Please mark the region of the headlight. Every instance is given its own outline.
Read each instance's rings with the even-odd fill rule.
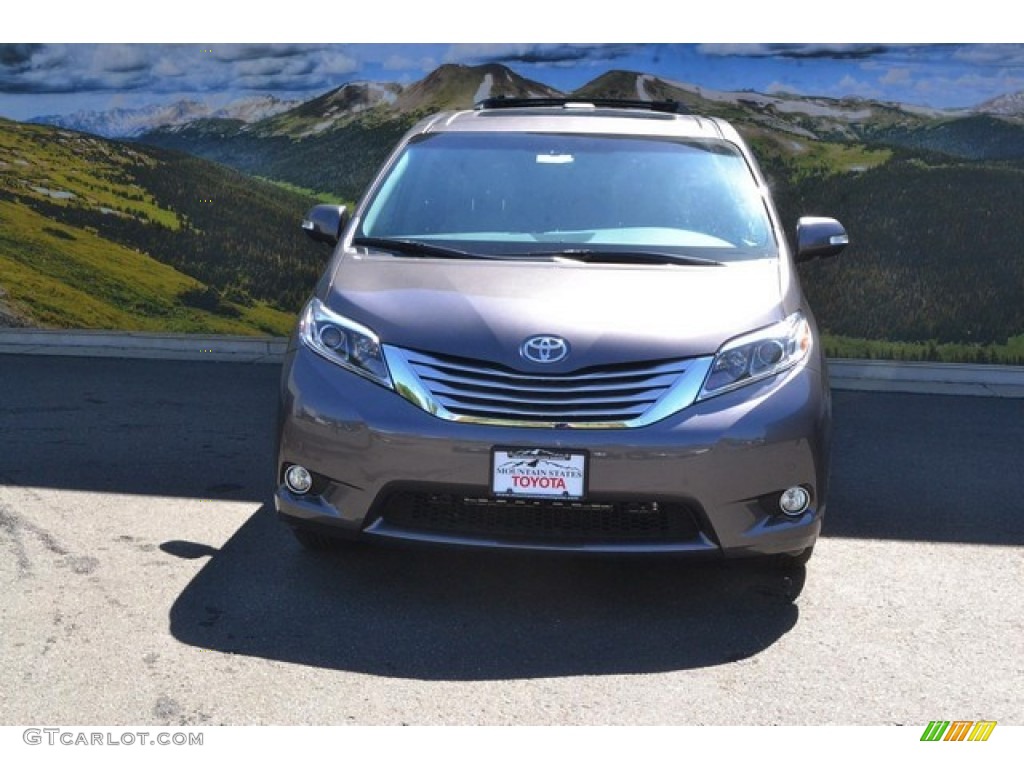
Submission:
[[[762,330],[733,339],[722,346],[716,355],[698,398],[703,399],[731,390],[776,374],[794,366],[805,360],[812,347],[812,336],[809,323],[801,312],[796,312],[783,321]]]
[[[311,349],[326,359],[389,388],[393,388],[391,379],[378,338],[371,330],[328,309],[318,299],[312,298],[303,313],[300,325],[300,339]]]

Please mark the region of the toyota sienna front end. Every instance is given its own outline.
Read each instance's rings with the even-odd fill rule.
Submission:
[[[677,114],[669,105],[502,100],[425,119],[402,139],[350,217],[341,207],[317,206],[303,224],[310,235],[335,245],[334,256],[300,318],[283,367],[275,503],[304,546],[325,547],[340,539],[385,539],[492,548],[727,556],[777,555],[805,561],[819,534],[828,492],[830,401],[825,362],[812,315],[799,286],[794,262],[837,253],[847,243],[844,229],[832,219],[801,219],[792,252],[752,154],[733,128],[719,119]]]

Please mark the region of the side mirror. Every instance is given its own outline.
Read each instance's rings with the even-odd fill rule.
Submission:
[[[301,225],[306,234],[315,241],[327,243],[332,246],[336,245],[340,239],[342,230],[347,222],[346,210],[345,206],[341,206],[325,204],[321,204],[313,207],[307,214]]]
[[[818,258],[829,257],[839,254],[849,243],[849,237],[844,227],[836,219],[817,217],[801,217],[797,223],[796,234],[797,240],[795,257],[797,262],[806,262]]]

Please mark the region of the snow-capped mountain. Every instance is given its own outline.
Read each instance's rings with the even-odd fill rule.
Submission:
[[[151,105],[139,108],[121,108],[105,111],[93,111],[85,110],[65,115],[50,115],[36,117],[27,122],[51,125],[94,134],[109,138],[133,138],[159,128],[182,125],[204,118],[220,118],[235,119],[247,123],[258,121],[295,107],[300,102],[283,100],[271,95],[262,95],[236,100],[219,109],[215,109],[201,102],[193,100],[181,100],[162,105]]]
[[[975,107],[975,111],[983,113],[1008,117],[1024,117],[1024,92],[1017,92],[1010,94],[1006,94],[985,102]]]
[[[348,83],[311,100],[294,105],[291,109],[278,111],[272,120],[266,120],[258,127],[262,134],[289,135],[298,138],[313,136],[341,125],[362,113],[380,106],[389,106],[394,104],[403,87],[395,83],[378,83],[358,81]]]
[[[236,119],[246,123],[257,122],[293,108],[302,103],[302,100],[283,100],[271,95],[263,95],[243,98],[231,102],[224,107],[213,112],[210,117],[219,118]]]

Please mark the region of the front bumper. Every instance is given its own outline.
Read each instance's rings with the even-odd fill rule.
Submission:
[[[827,495],[830,424],[829,394],[819,358],[771,379],[693,405],[668,418],[642,428],[585,430],[508,427],[450,422],[431,415],[394,393],[328,362],[300,346],[288,355],[282,380],[276,508],[286,523],[348,537],[385,538],[482,547],[571,551],[746,556],[797,552],[813,545],[819,534]],[[493,499],[490,493],[491,456],[494,446],[583,450],[589,454],[588,489],[583,501],[548,504]],[[812,506],[799,517],[783,516],[775,504],[779,492],[797,484],[811,490]],[[318,479],[311,494],[295,495],[281,482],[285,466],[301,463]]]

